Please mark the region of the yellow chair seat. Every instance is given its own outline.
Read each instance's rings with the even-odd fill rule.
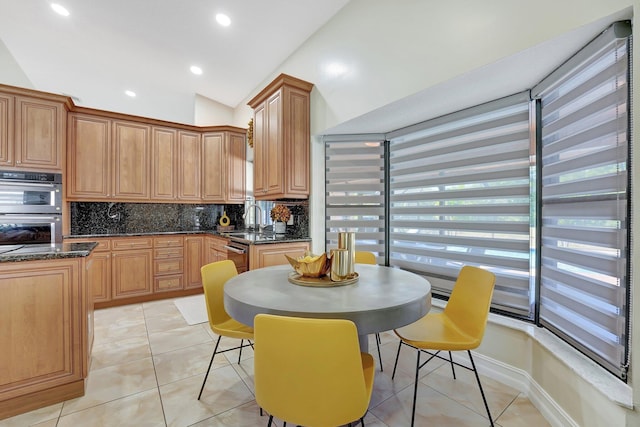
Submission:
[[[244,339],[248,339],[252,340],[254,335],[253,332],[253,328],[252,328],[237,321],[234,319],[230,318],[222,322],[214,325],[210,325],[213,332],[219,335],[231,338]]]
[[[423,349],[450,351],[468,350],[477,348],[481,342],[481,338],[477,336],[473,336],[466,333],[457,327],[455,323],[442,313],[434,313],[422,318],[418,321],[404,327],[395,330],[396,335],[409,345]]]

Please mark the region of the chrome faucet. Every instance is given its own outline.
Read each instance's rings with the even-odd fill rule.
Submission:
[[[243,219],[247,219],[246,218],[250,211],[252,207],[256,207],[256,219],[255,221],[257,224],[254,223],[254,228],[256,224],[260,233],[262,232],[264,227],[262,224],[262,211],[261,207],[256,204],[252,204],[248,206],[246,211],[244,215],[243,214]],[[246,221],[245,223],[245,228],[246,226]],[[259,216],[258,214],[259,211]]]

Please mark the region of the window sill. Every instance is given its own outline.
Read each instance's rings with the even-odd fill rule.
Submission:
[[[614,403],[628,409],[633,409],[633,391],[631,387],[623,382],[549,331],[526,322],[496,314],[490,313],[489,318],[489,323],[523,332],[564,363],[566,367],[591,385]],[[432,298],[432,306],[440,308],[444,308],[446,301]]]

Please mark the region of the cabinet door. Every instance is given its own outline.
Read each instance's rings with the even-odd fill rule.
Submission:
[[[224,161],[226,153],[224,147],[224,133],[209,133],[203,135],[203,153],[202,157],[203,171],[203,187],[202,200],[209,202],[224,202],[224,187],[225,183],[224,170]]]
[[[74,114],[69,114],[69,120],[70,136],[69,140],[67,165],[68,173],[66,180],[67,198],[88,200],[109,198],[110,193],[110,167],[111,163],[110,152],[111,120],[88,115]]]
[[[267,185],[265,177],[266,173],[266,142],[266,103],[261,103],[254,111],[254,128],[253,132],[254,142],[253,148],[254,154],[254,196],[258,197],[264,195],[267,190]]]
[[[14,158],[13,152],[14,118],[14,97],[12,96],[0,94],[0,165],[9,165],[13,164]]]
[[[81,300],[85,292],[81,288],[81,270],[80,261],[74,260],[26,261],[18,263],[6,263],[2,266],[0,286],[0,324],[4,326],[0,338],[0,402],[31,392],[48,389],[82,379],[81,345],[82,341],[80,323],[84,315],[84,305]]]
[[[227,144],[227,169],[225,174],[226,178],[226,190],[225,203],[244,203],[246,198],[246,136],[243,134],[229,133]]]
[[[305,252],[309,250],[309,242],[296,242],[294,243],[269,244],[253,245],[250,246],[249,267],[250,270],[276,265],[281,265],[288,264],[285,254],[293,258],[296,258],[304,256]]]
[[[283,142],[281,121],[282,115],[282,98],[281,93],[279,90],[266,100],[266,137],[262,168],[266,185],[266,191],[265,195],[276,195],[283,192],[282,184],[284,171],[283,166]]]
[[[285,122],[292,124],[284,130],[283,168],[285,175],[283,192],[290,197],[297,196],[308,197],[310,186],[310,174],[309,170],[310,154],[310,129],[309,106],[309,92],[288,88],[283,93],[287,98],[286,103]]]
[[[16,97],[16,127],[15,131],[16,141],[15,166],[21,168],[32,170],[48,170],[62,173],[62,151],[66,135],[66,111],[64,106],[60,103],[23,97]]]
[[[177,184],[176,162],[177,154],[176,149],[177,133],[174,129],[154,127],[152,133],[152,181],[152,191],[151,195],[152,199],[164,201],[171,200],[175,200]]]
[[[93,298],[93,303],[100,302],[106,302],[111,301],[111,255],[109,251],[104,252],[94,252],[92,255],[92,263],[89,272],[89,286],[91,286]]]
[[[112,251],[112,260],[113,299],[123,298],[151,294],[152,290],[152,249],[143,249],[141,250],[134,250]]]
[[[185,283],[184,285],[185,289],[202,287],[202,283],[200,269],[204,263],[205,259],[204,236],[187,236],[185,239]]]
[[[113,125],[113,159],[114,163],[113,194],[113,199],[138,200],[149,200],[149,192],[150,140],[150,126],[129,122],[115,121]]]
[[[201,183],[202,179],[201,174],[201,138],[200,134],[193,132],[179,131],[178,155],[179,169],[178,184],[178,196],[180,200],[192,200],[201,201]]]

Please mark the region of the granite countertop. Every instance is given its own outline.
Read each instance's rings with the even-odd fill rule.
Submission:
[[[31,261],[38,260],[53,260],[58,259],[84,257],[89,256],[91,252],[97,245],[97,243],[73,243],[66,242],[55,244],[38,244],[8,245],[0,246],[0,263],[5,262]]]
[[[88,239],[86,238],[125,237],[145,236],[154,235],[189,234],[206,234],[219,236],[228,238],[232,241],[247,244],[264,244],[283,243],[307,241],[311,241],[310,237],[292,235],[290,234],[258,233],[250,231],[236,230],[229,232],[219,232],[216,230],[181,230],[158,232],[141,232],[102,234],[68,235],[64,236],[65,239],[79,238]]]

